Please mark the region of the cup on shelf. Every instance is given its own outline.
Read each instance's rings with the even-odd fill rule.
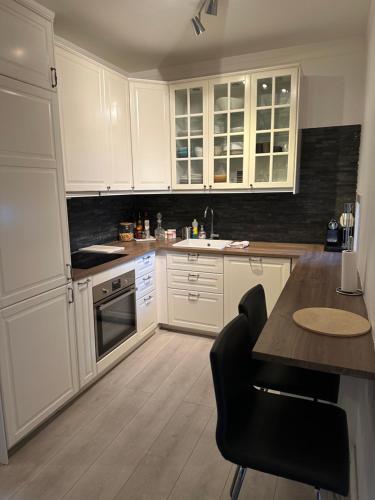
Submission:
[[[202,157],[203,155],[203,147],[201,146],[195,146],[194,151],[196,157]]]

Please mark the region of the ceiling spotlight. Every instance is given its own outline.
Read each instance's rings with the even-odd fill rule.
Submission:
[[[217,16],[218,0],[208,0],[207,4],[206,11],[207,14]]]
[[[196,16],[191,19],[195,33],[198,36],[204,32],[205,30],[205,28],[201,22],[200,16],[200,12],[199,15]]]

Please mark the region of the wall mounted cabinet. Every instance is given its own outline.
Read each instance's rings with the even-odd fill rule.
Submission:
[[[131,125],[134,182],[133,186],[135,190],[171,190],[170,138],[169,95],[168,85],[164,83],[137,81],[130,81]]]
[[[59,78],[59,85],[58,89],[64,161],[66,191],[92,191],[129,190],[133,186],[131,155],[129,98],[128,83],[127,79],[121,75],[108,70],[97,63],[67,49],[57,46],[56,51],[57,67]]]
[[[208,188],[208,81],[196,81],[189,83],[175,84],[170,87],[171,127],[172,185],[175,190],[183,189],[187,190],[192,189],[199,190]]]

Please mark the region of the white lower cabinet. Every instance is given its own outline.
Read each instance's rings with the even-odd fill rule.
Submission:
[[[221,274],[209,273],[193,271],[188,271],[172,269],[168,269],[168,288],[183,289],[193,291],[213,293],[223,294],[223,275]]]
[[[238,304],[244,293],[257,284],[262,284],[264,288],[266,297],[268,315],[270,314],[278,299],[280,294],[290,275],[291,259],[285,258],[251,257],[243,256],[224,256],[224,322],[227,323],[238,314]]]
[[[0,362],[1,386],[8,448],[12,446],[58,409],[78,391],[76,348],[74,335],[73,304],[69,302],[67,285],[42,294],[4,309],[0,313]]]
[[[76,332],[77,340],[78,363],[79,379],[80,387],[83,387],[96,377],[97,373],[95,340],[94,317],[92,290],[92,281],[90,277],[74,283],[75,313]]]
[[[136,306],[137,316],[137,331],[140,336],[145,335],[151,332],[157,325],[157,303],[155,291],[152,291],[141,298],[137,300]]]
[[[207,332],[215,333],[219,333],[223,326],[223,295],[209,293],[175,289],[168,289],[169,324],[175,326]]]

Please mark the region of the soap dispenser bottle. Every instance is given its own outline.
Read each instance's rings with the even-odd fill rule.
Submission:
[[[192,238],[198,238],[198,223],[196,219],[194,219],[192,223]]]
[[[204,227],[202,224],[201,226],[198,237],[200,239],[206,239],[206,233],[204,229]]]

